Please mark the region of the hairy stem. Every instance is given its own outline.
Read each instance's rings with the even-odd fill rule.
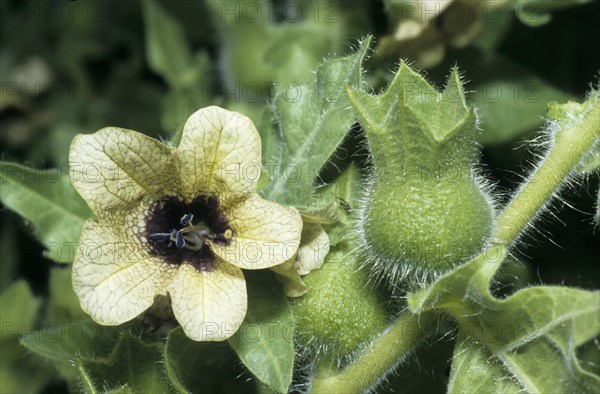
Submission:
[[[333,374],[329,371],[318,370],[312,384],[312,394],[362,393],[377,382],[383,375],[394,367],[409,352],[430,333],[428,329],[433,321],[433,316],[429,314],[416,315],[406,310],[390,328],[374,341],[374,343],[347,368],[339,373]]]
[[[515,241],[527,225],[536,215],[559,188],[564,181],[568,179],[582,159],[597,141],[600,136],[600,106],[595,105],[573,126],[561,131],[556,134],[554,144],[540,165],[516,194],[498,218],[494,237],[496,241],[508,245]]]

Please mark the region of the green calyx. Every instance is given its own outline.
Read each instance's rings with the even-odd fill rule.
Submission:
[[[473,169],[479,153],[474,141],[477,121],[474,109],[466,105],[458,71],[454,69],[443,92],[437,91],[420,75],[402,63],[393,81],[382,95],[375,96],[353,89],[347,89],[350,100],[367,135],[373,166],[372,184],[363,205],[360,229],[364,247],[375,268],[398,279],[413,271],[427,277],[454,267],[480,251],[491,231],[493,216],[491,202]]]
[[[342,364],[350,358],[352,354],[366,344],[387,325],[386,313],[377,295],[368,285],[368,273],[359,269],[359,264],[348,243],[344,242],[334,248],[328,255],[323,266],[307,275],[304,279],[309,291],[301,297],[292,300],[292,306],[297,322],[297,341],[305,353],[320,356],[322,360],[327,360],[337,364]]]

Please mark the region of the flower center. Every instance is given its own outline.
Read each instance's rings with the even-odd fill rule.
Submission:
[[[231,229],[227,229],[222,233],[214,233],[202,222],[195,225],[192,222],[194,215],[191,213],[186,213],[180,220],[180,224],[185,226],[178,230],[174,229],[166,233],[151,233],[148,237],[149,241],[154,242],[168,243],[169,247],[173,245],[178,249],[185,248],[192,251],[197,251],[201,250],[204,244],[206,239],[214,239],[227,240],[231,239],[233,234]]]
[[[150,252],[161,257],[167,263],[175,264],[190,263],[203,270],[209,270],[214,260],[211,250],[203,245],[209,240],[212,242],[226,244],[230,243],[234,234],[225,217],[219,208],[219,199],[215,196],[205,196],[199,195],[191,202],[186,202],[176,197],[167,197],[156,202],[149,208],[145,223],[145,234]]]

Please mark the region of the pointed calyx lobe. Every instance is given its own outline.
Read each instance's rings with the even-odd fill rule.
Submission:
[[[394,79],[383,94],[376,96],[354,89],[347,89],[353,107],[368,138],[374,174],[372,185],[362,210],[361,231],[365,248],[374,262],[374,267],[395,277],[413,271],[426,275],[448,269],[479,251],[491,229],[492,211],[489,200],[473,172],[478,153],[474,140],[476,129],[476,118],[474,110],[466,105],[458,71],[453,69],[444,92],[438,92],[420,75],[402,63]]]

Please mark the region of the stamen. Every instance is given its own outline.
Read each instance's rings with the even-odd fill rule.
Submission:
[[[227,219],[220,210],[218,197],[198,194],[190,201],[186,201],[180,197],[172,196],[159,199],[152,204],[145,218],[145,227],[142,235],[149,252],[160,257],[165,262],[175,264],[191,263],[198,267],[213,269],[212,252],[208,247],[207,242],[226,244],[230,243],[229,233],[224,234],[229,226]],[[231,236],[235,236],[234,230]]]
[[[188,234],[184,236],[185,242],[186,240],[185,248],[189,250],[196,251],[201,250],[204,244],[204,243],[203,239],[196,234],[194,233],[188,233]]]
[[[186,226],[193,220],[193,214],[191,213],[187,213],[189,214],[185,214],[180,220],[181,225]]]
[[[164,243],[168,241],[170,241],[172,233],[152,233],[154,234],[149,234],[148,239],[153,242],[159,242]]]
[[[149,241],[164,243],[169,242],[167,248],[173,245],[178,249],[185,249],[193,251],[200,251],[203,247],[207,239],[220,240],[229,240],[233,237],[233,233],[231,229],[227,229],[222,233],[211,233],[209,228],[202,222],[195,225],[191,223],[194,217],[192,213],[188,213],[181,217],[180,222],[184,227],[178,230],[174,229],[169,233],[153,233],[148,236]]]
[[[177,231],[175,234],[175,244],[178,249],[182,249],[184,248],[186,243],[182,233],[181,231]]]
[[[227,229],[222,233],[206,233],[205,238],[216,240],[223,240],[227,241],[231,239],[233,237],[233,233],[231,229]]]

